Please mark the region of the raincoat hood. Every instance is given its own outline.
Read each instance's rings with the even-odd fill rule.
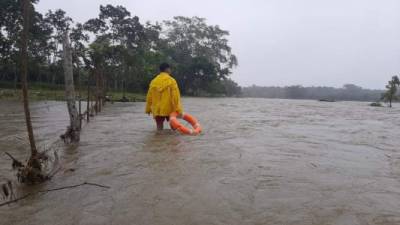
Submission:
[[[154,79],[151,83],[151,88],[153,88],[159,92],[163,92],[166,88],[171,86],[175,84],[174,79],[167,73],[163,72],[159,74],[156,79]]]

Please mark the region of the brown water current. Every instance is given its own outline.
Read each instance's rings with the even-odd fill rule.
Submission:
[[[57,146],[63,168],[50,182],[32,187],[19,186],[16,191],[19,196],[29,192],[77,184],[86,181],[110,186],[110,189],[87,186],[35,195],[13,204],[0,208],[0,225],[11,225],[107,225],[220,225],[224,224],[231,225],[304,225],[400,225],[400,106],[396,105],[394,109],[369,107],[367,103],[353,102],[328,103],[315,101],[252,99],[216,99],[188,98],[184,101],[185,110],[198,118],[204,129],[203,135],[194,137],[182,136],[169,130],[157,134],[151,117],[144,115],[144,103],[122,103],[108,104],[101,113],[83,128],[80,144],[74,147],[67,147],[57,141],[68,123],[65,102],[41,102],[31,103],[35,134],[40,147]],[[10,160],[2,152],[7,151],[20,159],[26,159],[28,154],[23,113],[20,102],[0,102],[0,181],[15,179]]]

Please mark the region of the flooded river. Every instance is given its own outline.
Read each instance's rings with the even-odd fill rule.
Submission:
[[[18,195],[35,190],[41,190],[77,184],[87,181],[109,186],[109,189],[87,186],[35,195],[11,205],[0,207],[0,225],[17,225],[112,225],[264,225],[400,225],[400,105],[392,109],[368,107],[366,103],[350,102],[325,103],[316,101],[251,99],[184,99],[185,110],[199,118],[205,133],[197,137],[182,136],[169,131],[157,133],[151,118],[143,113],[144,103],[110,104],[90,123],[84,126],[80,144],[75,147],[66,147],[57,141],[68,123],[65,104],[60,102],[38,102],[32,104],[34,128],[40,147],[58,146],[63,168],[50,182],[31,188],[17,188]],[[2,152],[8,151],[20,159],[27,158],[27,146],[24,121],[20,103],[0,101],[0,180],[14,178],[9,159]]]

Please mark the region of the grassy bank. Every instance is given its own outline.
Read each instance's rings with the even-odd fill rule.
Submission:
[[[47,100],[54,100],[61,101],[65,100],[64,90],[56,89],[58,90],[52,90],[44,88],[33,88],[29,90],[29,96],[30,100],[34,101]],[[0,100],[21,100],[22,98],[21,91],[19,90],[3,88],[0,88]],[[129,93],[124,94],[128,100],[132,102],[140,102],[145,101],[145,94]],[[116,101],[121,100],[123,96],[123,92],[108,92],[106,96],[109,96],[111,100]],[[82,90],[81,93],[82,99],[87,99],[87,90]]]

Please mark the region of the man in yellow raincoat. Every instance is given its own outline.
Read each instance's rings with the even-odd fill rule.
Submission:
[[[182,114],[183,109],[181,104],[179,88],[175,79],[171,75],[171,71],[170,66],[166,63],[160,64],[160,74],[158,75],[151,81],[147,95],[146,102],[146,110],[145,110],[147,114],[152,114],[156,122],[158,131],[163,129],[164,120],[169,121],[169,115],[173,112],[177,112],[180,114]]]

